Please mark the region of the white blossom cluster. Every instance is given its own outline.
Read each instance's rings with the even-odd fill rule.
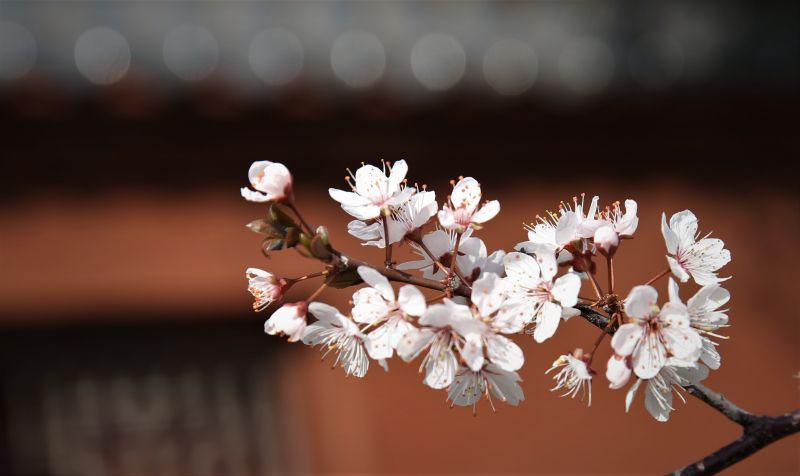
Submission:
[[[346,313],[310,297],[307,301],[283,304],[265,321],[265,332],[335,353],[334,365],[356,377],[365,377],[373,360],[388,371],[388,360],[395,356],[408,363],[418,359],[425,386],[446,392],[451,405],[473,406],[485,395],[494,409],[493,398],[515,406],[524,399],[518,372],[524,363],[523,351],[512,336],[527,333],[539,344],[553,336],[561,323],[589,308],[608,313],[612,351],[605,373],[612,389],[623,388],[635,376],[624,402],[628,409],[642,382],[646,384],[645,406],[658,421],[666,421],[672,408],[672,391],[699,382],[720,365],[715,332],[728,324],[725,310],[720,309],[730,298],[716,272],[731,259],[721,240],[698,236],[696,217],[688,209],[661,221],[666,244],[668,269],[658,277],[671,273],[681,284],[693,279],[701,288],[686,304],[680,299],[677,281],[669,277],[668,302],[659,307],[654,281],[633,288],[623,300],[610,289],[602,293],[595,277],[597,261],[606,260],[613,289],[613,257],[624,240],[632,238],[638,226],[637,203],[631,199],[600,210],[595,196],[586,209],[583,197],[574,199],[526,227],[528,236],[510,252],[499,250],[489,253],[483,241],[474,234],[501,211],[497,200],[483,202],[480,183],[472,177],[460,177],[440,209],[434,191],[406,184],[407,164],[402,160],[382,168],[364,164],[346,179],[350,190],[329,189],[329,195],[354,219],[346,226],[349,233],[367,245],[386,249],[387,262],[380,266],[350,264],[351,259],[330,247],[323,227],[313,231],[294,208],[292,176],[283,165],[265,161],[253,163],[249,172],[252,189],[242,188],[242,197],[251,201],[285,206],[295,211],[303,225],[289,223],[302,231],[296,240],[289,231],[274,232],[281,247],[292,247],[325,263],[325,271],[316,274],[332,284],[347,271],[354,275],[350,284],[365,283],[351,297],[352,308]],[[592,362],[602,336],[589,353],[579,348],[559,356],[547,372],[554,372],[555,390],[572,397],[583,395],[591,405]],[[281,278],[252,267],[246,271],[256,311],[282,301],[287,289],[295,282],[311,276],[294,279]],[[419,259],[395,265],[390,258],[392,245],[406,243]],[[578,298],[586,280],[590,282],[598,299]],[[419,287],[436,288],[440,294],[426,297]],[[274,219],[266,228],[284,230]],[[406,284],[395,290],[390,281],[401,281]]]

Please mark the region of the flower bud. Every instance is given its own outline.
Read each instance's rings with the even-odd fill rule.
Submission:
[[[628,381],[632,372],[626,358],[615,354],[614,353],[609,360],[607,365],[606,376],[610,383],[609,388],[614,389],[618,389],[624,386]]]
[[[278,301],[282,298],[287,285],[286,281],[277,277],[266,271],[256,268],[248,268],[246,271],[246,276],[248,280],[248,291],[254,296],[255,300],[253,306],[255,311],[262,311],[272,303]]]
[[[606,256],[613,256],[619,244],[619,236],[615,230],[610,226],[602,226],[595,231],[594,236],[594,244],[601,253]]]
[[[272,202],[291,201],[293,198],[293,182],[291,174],[287,168],[282,164],[268,161],[257,161],[252,164],[249,170],[248,175],[251,185],[255,191],[244,188],[241,189],[241,194],[246,200],[256,202]]]
[[[307,323],[306,316],[308,307],[306,302],[298,302],[286,304],[274,312],[264,324],[265,333],[272,335],[287,335],[289,342],[295,342],[301,339]]]

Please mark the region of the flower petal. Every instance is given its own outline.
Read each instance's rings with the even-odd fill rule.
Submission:
[[[519,346],[510,339],[500,335],[492,335],[486,336],[486,341],[487,355],[489,359],[500,368],[507,371],[515,371],[521,368],[524,362],[524,356],[522,351]]]
[[[379,291],[385,300],[392,303],[395,302],[395,297],[393,289],[388,279],[375,269],[367,266],[359,266],[357,270],[358,273],[364,281],[366,283],[373,288]]]
[[[537,321],[533,336],[536,343],[541,343],[553,336],[556,331],[561,320],[561,306],[548,301],[544,303],[540,312],[540,316]]]
[[[426,306],[426,301],[424,296],[419,289],[412,285],[405,285],[399,289],[398,303],[403,312],[411,316],[420,316],[425,312]]]

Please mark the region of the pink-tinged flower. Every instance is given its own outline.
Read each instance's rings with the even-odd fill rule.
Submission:
[[[332,198],[341,204],[342,209],[359,220],[370,220],[391,214],[392,210],[402,206],[416,191],[415,187],[402,187],[408,168],[405,160],[400,160],[390,167],[384,161],[384,171],[372,165],[364,165],[357,170],[354,176],[352,176],[354,184],[349,180],[352,190],[351,192],[330,188],[329,193]],[[389,175],[386,174],[386,168],[389,168]]]
[[[558,267],[553,250],[545,245],[537,245],[536,259],[525,253],[512,252],[507,254],[504,260],[509,300],[520,304],[520,310],[523,314],[522,319],[527,323],[533,323],[535,327],[533,333],[534,339],[540,343],[553,336],[562,318],[567,319],[579,313],[573,308],[577,303],[578,295],[582,282],[576,273],[568,273],[554,280]]]
[[[241,188],[241,193],[242,197],[251,202],[278,202],[286,200],[291,200],[293,195],[293,182],[292,177],[289,171],[283,164],[266,161],[257,161],[252,164],[249,170],[248,175],[251,186],[256,190],[251,190],[245,187]]]
[[[353,236],[365,241],[364,245],[375,246],[381,248],[385,248],[385,232],[383,220],[387,220],[390,244],[398,243],[426,224],[436,213],[438,209],[434,192],[420,191],[410,197],[410,199],[391,211],[391,214],[387,217],[382,216],[369,223],[359,220],[353,220],[348,225],[348,232]]]
[[[700,358],[710,369],[719,369],[721,362],[721,357],[716,348],[717,344],[708,337],[726,338],[715,333],[718,329],[728,326],[728,317],[725,310],[718,310],[730,300],[730,292],[716,284],[711,284],[703,287],[687,302],[686,307],[689,317],[691,326],[702,336],[702,349]],[[668,286],[670,301],[678,305],[683,305],[679,295],[678,284],[670,278]]]
[[[425,312],[426,306],[425,296],[413,285],[406,285],[400,288],[397,298],[391,285],[387,279],[377,271],[365,266],[360,266],[357,271],[360,276],[370,286],[358,290],[353,296],[354,306],[352,310],[353,320],[359,323],[368,325],[371,330],[368,334],[365,342],[366,350],[372,359],[378,360],[392,357],[402,337],[415,328],[410,322],[412,316],[419,317]]]
[[[326,350],[323,359],[331,351],[337,352],[337,357],[332,367],[341,366],[346,374],[361,378],[365,376],[369,367],[369,361],[364,345],[366,336],[360,332],[357,325],[349,318],[341,314],[335,307],[319,302],[312,302],[307,309],[319,320],[312,324],[308,325],[303,333],[302,338],[303,343],[313,346],[320,345]]]
[[[668,356],[673,356],[679,359],[694,362],[699,358],[702,345],[701,337],[690,325],[690,321],[685,306],[667,302],[661,310],[656,306],[657,292],[653,287],[645,285],[633,288],[624,303],[624,311],[631,321],[619,327],[612,339],[611,344],[617,355],[624,357],[631,356],[634,374],[643,379],[654,378],[665,364]]]
[[[649,413],[659,422],[666,422],[673,408],[672,404],[673,400],[673,390],[685,404],[685,400],[680,391],[683,387],[698,383],[708,376],[708,368],[698,363],[686,361],[670,357],[664,367],[653,378],[646,380],[645,406]],[[626,412],[628,411],[643,380],[639,379],[631,386],[626,395]]]
[[[497,200],[489,201],[481,206],[481,190],[480,185],[473,177],[467,177],[459,180],[455,186],[449,198],[449,203],[445,203],[442,209],[438,214],[440,225],[447,230],[453,230],[459,233],[463,233],[470,228],[479,228],[481,224],[486,222],[496,216],[500,210],[500,205]]]
[[[254,297],[253,309],[260,312],[274,302],[280,301],[287,283],[283,280],[268,272],[257,268],[248,268],[246,271],[246,277],[248,280],[248,290]]]
[[[698,241],[698,220],[690,210],[685,210],[673,215],[667,225],[666,215],[662,213],[662,231],[668,251],[667,259],[673,275],[681,282],[686,282],[691,277],[700,285],[716,284],[730,278],[718,278],[717,271],[731,260],[730,252],[724,248],[724,242],[720,239],[704,237]]]
[[[301,339],[306,328],[306,320],[307,304],[304,302],[286,304],[274,312],[267,320],[264,325],[265,334],[274,335],[287,335],[289,342],[295,342]]]
[[[574,399],[578,393],[582,393],[582,400],[588,394],[588,406],[591,406],[591,385],[592,375],[584,360],[569,354],[564,354],[559,357],[545,373],[546,374],[560,367],[560,371],[555,374],[553,378],[557,383],[550,391],[566,391],[561,396],[569,396]]]
[[[512,406],[517,406],[525,398],[520,384],[521,379],[516,372],[504,370],[495,364],[489,363],[477,371],[462,366],[458,370],[454,379],[448,390],[448,399],[452,405],[465,406],[472,406],[475,413],[477,403],[484,395],[489,401],[494,412],[495,409],[492,396]]]

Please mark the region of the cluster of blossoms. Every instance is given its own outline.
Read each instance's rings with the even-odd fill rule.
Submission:
[[[433,191],[407,184],[405,160],[379,167],[364,165],[346,177],[350,190],[329,189],[329,195],[353,218],[346,230],[365,244],[386,250],[383,266],[367,265],[332,248],[325,227],[311,228],[295,208],[291,175],[284,165],[263,161],[250,167],[251,189],[241,189],[245,200],[270,204],[268,216],[247,226],[264,236],[264,251],[292,248],[325,264],[322,271],[297,278],[282,278],[252,267],[246,271],[256,311],[282,301],[288,289],[298,281],[316,277],[325,279],[318,291],[304,301],[283,304],[265,321],[265,333],[284,336],[335,354],[334,364],[355,377],[365,377],[372,360],[388,371],[388,360],[395,356],[408,363],[418,359],[425,386],[445,391],[452,405],[473,406],[483,397],[516,405],[524,399],[518,372],[524,364],[523,351],[511,336],[529,333],[538,344],[554,336],[561,322],[582,314],[602,317],[604,328],[588,352],[579,347],[558,357],[546,373],[554,372],[555,390],[569,397],[583,396],[591,405],[593,358],[606,334],[613,334],[605,375],[612,390],[624,387],[635,377],[624,401],[628,409],[643,381],[646,385],[645,407],[658,421],[666,421],[672,408],[673,391],[696,383],[721,364],[714,339],[728,320],[723,307],[730,297],[717,271],[731,259],[721,240],[705,237],[698,240],[698,220],[688,209],[662,221],[668,269],[643,285],[633,287],[624,299],[615,293],[613,259],[624,240],[632,238],[638,226],[637,203],[631,199],[600,209],[594,196],[587,209],[582,195],[526,227],[528,237],[510,252],[499,250],[489,253],[482,239],[472,236],[501,211],[499,201],[482,201],[481,185],[472,177],[460,177],[440,209]],[[353,294],[348,313],[314,300],[325,287],[343,288],[365,284]],[[397,264],[392,257],[393,246],[404,244],[420,259]],[[678,284],[693,280],[702,287],[685,303],[680,299]],[[655,281],[669,274],[668,301],[659,308]],[[605,293],[596,279],[598,261],[606,261],[609,285]],[[585,281],[597,298],[578,297]],[[427,297],[419,288],[437,291]],[[391,281],[406,283],[396,290]],[[281,208],[292,210],[296,220]]]

